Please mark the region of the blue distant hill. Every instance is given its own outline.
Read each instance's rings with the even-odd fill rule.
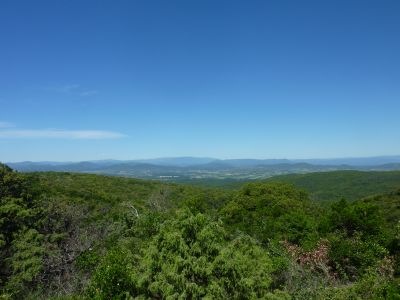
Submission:
[[[220,179],[233,179],[248,180],[268,178],[272,176],[288,174],[349,170],[366,171],[387,171],[400,170],[400,156],[387,156],[383,157],[329,159],[304,159],[300,160],[280,159],[229,159],[225,160],[205,157],[200,158],[194,157],[179,157],[133,160],[105,160],[74,162],[26,162],[8,163],[9,166],[16,170],[26,172],[45,171],[91,173],[143,178],[161,179],[170,178],[177,180],[205,179],[209,178]]]

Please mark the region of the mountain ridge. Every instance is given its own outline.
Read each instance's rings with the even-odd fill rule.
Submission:
[[[278,175],[301,173],[323,172],[343,170],[366,171],[387,171],[400,170],[400,156],[373,157],[369,160],[366,158],[353,158],[353,166],[349,159],[323,160],[300,160],[278,159],[215,159],[204,157],[200,158],[192,157],[161,158],[144,160],[105,160],[73,162],[27,162],[7,163],[10,167],[18,171],[27,172],[47,171],[64,172],[90,173],[143,178],[147,179],[178,180],[205,179],[209,178],[216,179],[233,179],[248,180],[263,179]],[[381,162],[382,164],[371,164],[371,162]],[[339,164],[332,164],[333,160]],[[361,161],[365,164],[360,165]]]

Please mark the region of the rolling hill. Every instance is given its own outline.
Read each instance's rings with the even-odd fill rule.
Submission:
[[[266,182],[280,182],[289,183],[305,190],[310,193],[312,199],[324,201],[332,200],[338,200],[342,198],[352,201],[373,195],[387,193],[400,188],[400,171],[374,172],[352,171],[334,171],[332,172],[323,172],[304,174],[294,174],[277,176],[267,179]]]

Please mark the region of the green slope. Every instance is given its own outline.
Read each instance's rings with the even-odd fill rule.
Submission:
[[[370,203],[378,206],[382,211],[385,218],[388,222],[394,226],[400,221],[400,188],[399,190],[389,193],[375,196],[366,198],[360,201],[366,203]]]
[[[208,200],[201,204],[208,208],[219,205],[229,197],[231,192],[220,189],[206,188],[189,185],[183,185],[152,180],[137,179],[115,176],[61,172],[37,172],[24,174],[30,181],[36,182],[36,186],[40,186],[41,192],[45,197],[56,198],[58,203],[79,204],[90,206],[90,213],[93,213],[93,208],[104,210],[112,208],[111,212],[126,211],[128,206],[134,205],[139,210],[145,212],[149,210],[159,210],[166,207],[171,208],[186,202],[194,198],[204,197]]]
[[[312,199],[324,201],[335,200],[342,198],[352,201],[374,195],[387,193],[400,188],[400,171],[376,172],[348,171],[335,171],[333,172],[323,172],[303,174],[295,174],[278,176],[265,180],[268,182],[281,182],[290,183],[309,192]]]

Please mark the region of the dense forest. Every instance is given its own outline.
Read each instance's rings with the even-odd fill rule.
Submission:
[[[304,174],[291,174],[272,177],[266,180],[266,182],[283,182],[292,184],[309,192],[311,199],[319,201],[326,201],[339,200],[343,198],[352,201],[373,195],[390,193],[392,191],[400,189],[400,171],[375,171],[371,172],[351,171],[345,171],[319,172]]]
[[[332,191],[333,187],[340,189],[342,179],[336,175],[328,175],[331,179],[301,178],[303,189],[287,179],[244,183],[237,189],[214,188],[108,176],[54,172],[20,173],[0,163],[0,299],[277,299],[400,299],[400,189],[394,188],[395,178],[388,176],[382,179],[394,190],[380,190],[373,179],[364,178],[360,171],[352,174],[355,190]],[[310,187],[323,194],[323,204],[309,191]],[[359,192],[363,184],[366,192]],[[337,199],[342,194],[350,197]]]

